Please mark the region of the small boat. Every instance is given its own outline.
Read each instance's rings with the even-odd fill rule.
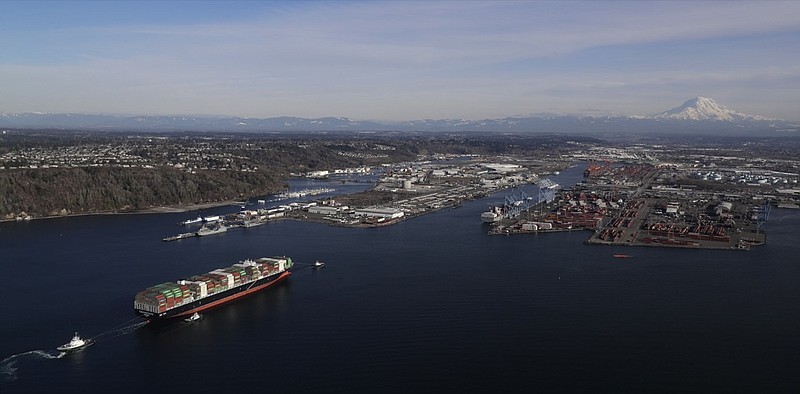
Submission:
[[[87,339],[82,339],[77,332],[76,332],[73,338],[67,343],[56,348],[59,351],[65,352],[74,351],[85,347],[91,344],[93,340]]]
[[[325,263],[317,260],[312,266],[311,268],[313,269],[317,269],[321,268],[325,266]]]
[[[632,256],[625,254],[613,254],[612,257],[617,258],[629,258]]]
[[[198,314],[200,313],[195,312],[194,314],[184,319],[184,321],[189,322],[197,321],[198,320],[202,319],[202,315]]]

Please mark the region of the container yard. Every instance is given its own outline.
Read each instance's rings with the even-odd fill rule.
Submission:
[[[700,188],[680,188],[666,187],[662,182],[675,178],[668,174],[669,168],[643,164],[612,165],[608,162],[590,162],[585,172],[585,181],[568,190],[561,191],[552,202],[531,207],[513,218],[494,222],[488,231],[489,235],[535,233],[580,230],[593,231],[586,243],[601,245],[670,247],[744,250],[765,243],[765,223],[770,207],[764,199],[746,192],[736,193],[718,193]]]

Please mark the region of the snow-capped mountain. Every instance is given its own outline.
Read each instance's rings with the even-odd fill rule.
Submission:
[[[710,98],[702,97],[696,97],[685,102],[680,106],[653,116],[654,119],[688,120],[703,121],[707,120],[736,122],[737,121],[760,121],[775,120],[760,116],[745,114],[732,110]]]
[[[260,118],[193,116],[129,116],[86,114],[10,113],[0,113],[0,127],[24,129],[37,128],[147,131],[221,131],[252,132],[285,132],[289,133],[320,132],[402,131],[407,132],[523,132],[636,133],[681,133],[732,134],[797,133],[800,129],[797,123],[740,113],[726,107],[709,98],[699,97],[686,101],[682,106],[651,116],[588,116],[549,114],[540,116],[512,117],[493,119],[430,119],[395,122],[378,122],[353,120],[342,117],[307,118],[291,117]]]

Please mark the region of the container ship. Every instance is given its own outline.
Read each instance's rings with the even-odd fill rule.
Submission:
[[[293,264],[290,257],[264,257],[254,260],[248,259],[224,268],[213,270],[205,274],[197,275],[175,282],[169,282],[150,287],[136,294],[134,302],[134,310],[151,321],[161,320],[188,315],[229,302],[235,299],[261,290],[288,277]]]

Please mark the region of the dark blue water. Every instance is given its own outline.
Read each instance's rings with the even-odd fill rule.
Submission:
[[[478,217],[491,201],[503,200],[503,194],[378,229],[351,229],[285,220],[215,236],[164,243],[160,238],[181,231],[175,224],[195,213],[83,217],[0,224],[0,359],[1,393],[46,392],[89,393],[185,390],[189,392],[571,392],[797,392],[800,388],[800,258],[800,211],[773,210],[768,225],[768,245],[745,252],[585,246],[586,232],[488,237]],[[229,265],[241,258],[285,254],[300,263],[289,281],[258,294],[210,311],[198,322],[116,331],[100,335],[98,343],[79,353],[59,358],[47,358],[77,330],[89,337],[100,334],[134,319],[132,304],[134,293],[148,286]],[[563,184],[576,180],[581,168],[574,168],[555,178]],[[323,259],[328,266],[317,271],[299,265]],[[239,208],[223,207],[203,214],[231,212]],[[614,253],[632,254],[630,259],[612,259]]]

